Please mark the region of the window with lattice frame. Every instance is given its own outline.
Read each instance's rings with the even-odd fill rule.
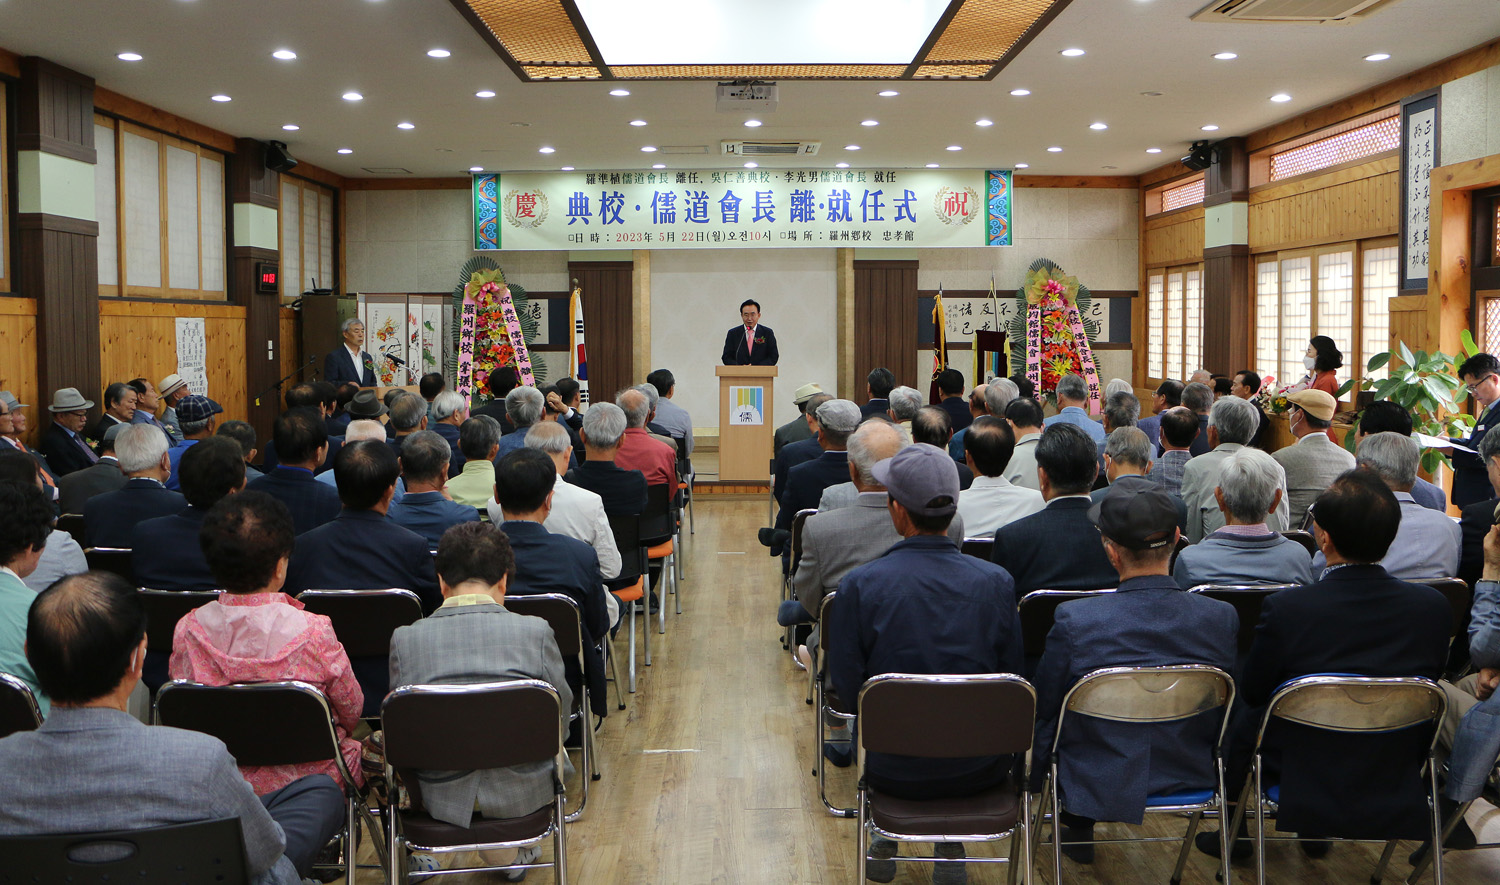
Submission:
[[[1202,364],[1202,271],[1201,264],[1149,270],[1147,276],[1147,349],[1146,376],[1158,383],[1167,379],[1184,380]]]
[[[1400,115],[1394,115],[1271,154],[1270,159],[1270,180],[1274,181],[1305,174],[1389,151],[1396,150],[1400,144]]]

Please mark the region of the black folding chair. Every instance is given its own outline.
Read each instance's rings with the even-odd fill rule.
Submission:
[[[640,518],[642,542],[647,549],[647,557],[650,564],[659,566],[661,578],[657,583],[665,591],[658,601],[659,633],[665,634],[665,593],[678,594],[679,586],[677,570],[676,528],[672,505],[674,490],[669,484],[652,484],[648,486],[647,505]]]
[[[34,694],[26,683],[11,674],[0,672],[0,739],[17,732],[34,730],[42,724],[42,717]]]
[[[1204,584],[1191,587],[1188,591],[1229,603],[1235,608],[1238,616],[1237,650],[1240,655],[1247,654],[1253,642],[1256,629],[1260,621],[1262,607],[1266,598],[1274,593],[1300,586],[1295,584]]]
[[[82,514],[62,514],[56,521],[55,528],[69,534],[75,542],[82,544],[84,526]]]
[[[91,547],[84,550],[86,562],[91,571],[101,571],[113,573],[123,578],[132,585],[136,583],[132,562],[133,551],[127,548]]]
[[[0,882],[65,882],[80,885],[117,885],[122,882],[157,883],[222,883],[226,885],[248,885],[249,879],[240,819],[232,818],[141,829],[81,834],[0,836],[0,856],[5,858]]]
[[[1300,544],[1307,550],[1310,556],[1314,556],[1319,552],[1314,538],[1310,531],[1298,530],[1281,532],[1283,537]]]
[[[153,694],[169,679],[168,666],[177,623],[192,610],[218,599],[221,591],[168,591],[145,588],[137,591],[147,619],[147,654],[142,680]]]
[[[1066,602],[1114,592],[1114,589],[1087,590],[1057,590],[1043,589],[1029,592],[1022,597],[1018,604],[1025,656],[1028,660],[1040,658],[1045,648],[1045,640],[1055,621],[1057,607]]]
[[[329,617],[336,635],[350,660],[352,668],[364,694],[362,718],[373,719],[378,716],[379,704],[389,690],[389,653],[391,637],[397,628],[415,623],[423,616],[420,598],[410,590],[394,588],[369,590],[305,590],[297,597],[307,611]]]
[[[628,665],[629,691],[635,694],[637,683],[636,660],[636,632],[634,606],[639,601],[645,605],[646,626],[642,629],[646,666],[651,666],[650,630],[650,595],[646,585],[648,577],[648,562],[645,547],[641,540],[641,517],[637,515],[612,514],[607,516],[621,559],[621,575],[610,583],[623,589],[612,590],[620,603],[622,619],[628,621],[629,639],[629,661]],[[615,679],[619,709],[625,709],[624,699],[619,690],[618,675],[613,666],[614,660],[611,643],[606,642],[606,650],[609,654]]]
[[[961,545],[961,553],[987,561],[991,560],[995,537],[991,536],[965,538]]]

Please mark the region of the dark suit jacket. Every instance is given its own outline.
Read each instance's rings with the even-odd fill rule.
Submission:
[[[1450,457],[1454,472],[1451,500],[1456,506],[1463,508],[1471,504],[1491,498],[1493,493],[1483,461],[1477,454],[1454,451]],[[1456,441],[1477,451],[1480,443],[1488,432],[1494,429],[1496,423],[1500,421],[1500,401],[1496,401],[1484,414],[1479,416],[1475,429],[1467,439]]]
[[[126,423],[105,412],[91,430],[87,431],[86,435],[91,439],[95,440],[96,444],[102,443],[105,433],[108,429],[116,424],[122,424]],[[98,452],[97,446],[95,451]]]
[[[337,386],[349,382],[353,382],[363,387],[373,387],[377,384],[374,369],[374,357],[367,351],[362,352],[366,359],[363,366],[356,366],[345,345],[341,342],[332,350],[326,354],[324,362],[323,379]]]
[[[647,484],[641,471],[622,469],[612,461],[599,461],[587,460],[566,474],[566,482],[601,496],[604,510],[607,515],[635,515],[643,512],[647,503]]]
[[[450,449],[450,477],[455,477],[460,474],[467,459],[461,452],[459,446],[459,427],[445,423],[436,423],[429,428],[440,435],[448,442]]]
[[[609,621],[604,587],[599,576],[598,558],[592,546],[573,538],[549,532],[540,524],[521,521],[506,521],[500,526],[508,537],[515,555],[516,567],[514,580],[507,589],[507,595],[517,596],[556,593],[567,595],[579,604],[584,634],[583,673],[578,672],[578,663],[570,658],[564,662],[570,685],[576,690],[581,689],[585,677],[588,681],[592,711],[600,717],[607,715],[608,709],[602,652],[597,644],[608,635]]]
[[[345,412],[333,416],[325,417],[325,430],[329,437],[337,437],[341,438],[346,434],[348,426],[353,421],[353,416]]]
[[[1496,507],[1500,505],[1500,497],[1469,504],[1463,508],[1460,522],[1461,534],[1461,554],[1457,577],[1463,580],[1472,588],[1477,582],[1483,570],[1483,540],[1495,523],[1494,515]]]
[[[425,612],[432,612],[442,602],[430,548],[421,537],[377,512],[365,510],[342,510],[335,519],[298,537],[284,591],[293,596],[307,589],[377,589],[398,588],[410,590],[421,598]]]
[[[461,505],[444,497],[441,491],[417,493],[407,493],[400,502],[391,504],[388,514],[392,520],[421,536],[431,549],[436,549],[443,534],[448,528],[461,522],[470,522],[479,520],[477,508]]]
[[[773,435],[773,455],[777,455],[786,446],[794,442],[810,439],[813,435],[804,415],[799,413],[798,417],[777,428]]]
[[[996,531],[991,560],[1010,572],[1015,581],[1018,600],[1028,592],[1039,589],[1091,590],[1116,587],[1118,576],[1105,555],[1099,531],[1088,519],[1087,512],[1092,502],[1087,498],[1070,498],[1053,500],[1041,511],[1006,525]]]
[[[1198,434],[1189,448],[1190,455],[1194,457],[1210,451],[1210,446],[1208,440],[1207,429],[1209,417],[1206,413],[1198,415],[1199,423],[1199,430]]]
[[[344,437],[334,437],[330,436],[327,441],[328,451],[322,464],[317,468],[316,473],[322,473],[332,469],[335,456],[342,446]],[[279,466],[279,458],[275,450],[274,440],[268,440],[263,454],[262,467],[264,471],[268,473]]]
[[[296,533],[302,535],[337,518],[342,508],[336,488],[316,480],[312,474],[301,468],[279,466],[247,484],[247,489],[267,493],[281,501],[290,509]],[[318,589],[376,589],[380,588],[321,587]]]
[[[860,407],[861,416],[861,420],[876,415],[885,416],[890,409],[888,398],[872,398]]]
[[[1064,696],[1084,675],[1106,667],[1193,664],[1215,666],[1232,673],[1238,616],[1230,604],[1180,590],[1171,576],[1128,579],[1114,593],[1059,605],[1034,682],[1038,693],[1037,741],[1032,770],[1039,780],[1048,765]],[[1193,719],[1156,726],[1125,724],[1081,716],[1068,716],[1059,762],[1066,811],[1098,820],[1140,823],[1148,795],[1214,788],[1216,780],[1212,751],[1223,716],[1223,710]]]
[[[741,324],[728,331],[721,358],[723,365],[744,365],[773,366],[777,364],[779,357],[775,335],[770,328],[763,325],[756,326],[753,348],[747,352],[745,326]]]
[[[956,432],[967,427],[972,423],[973,417],[966,398],[962,396],[942,398],[940,405],[950,417],[952,430]]]
[[[1445,662],[1451,626],[1450,607],[1438,590],[1393,579],[1380,565],[1352,565],[1336,569],[1314,584],[1279,592],[1267,598],[1239,687],[1241,703],[1231,730],[1228,778],[1233,793],[1242,782],[1264,707],[1279,685],[1300,676],[1323,673],[1438,678]],[[1276,722],[1268,733],[1263,755],[1269,767],[1280,772],[1266,782],[1282,785],[1277,829],[1349,838],[1421,838],[1428,828],[1420,763],[1432,734],[1431,729],[1411,729],[1392,734],[1354,737],[1315,731],[1304,726]]]
[[[121,489],[90,498],[84,505],[84,547],[106,547],[129,548],[132,543],[134,529],[138,523],[158,517],[178,513],[187,507],[186,499],[179,493],[167,489],[155,480],[144,478],[130,478]]]
[[[220,587],[210,570],[200,546],[199,538],[205,512],[189,505],[179,513],[147,520],[135,526],[132,543],[132,568],[138,586],[159,590],[188,591],[214,590]]]
[[[773,497],[780,501],[785,488],[787,475],[794,466],[819,458],[824,451],[815,436],[785,445],[775,457],[775,464],[773,486]]]
[[[39,446],[55,476],[61,477],[78,470],[86,469],[94,464],[95,460],[89,457],[87,446],[80,440],[70,436],[63,428],[55,422],[50,422],[42,434]]]
[[[781,499],[781,507],[777,517],[776,528],[790,530],[795,513],[803,509],[817,509],[824,490],[830,486],[849,481],[848,455],[846,451],[824,451],[818,458],[796,466],[789,471]]]
[[[68,475],[57,482],[60,512],[67,514],[81,514],[86,501],[95,496],[122,488],[126,482],[126,477],[119,469],[117,460],[112,457],[104,457],[95,465]]]
[[[471,416],[485,415],[492,418],[500,423],[502,435],[515,431],[515,426],[508,417],[505,407],[505,402],[503,398],[497,398],[489,401],[486,405],[471,411]]]

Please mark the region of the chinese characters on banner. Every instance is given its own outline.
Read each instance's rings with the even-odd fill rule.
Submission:
[[[1436,107],[1429,107],[1412,113],[1406,118],[1404,204],[1405,214],[1403,251],[1405,256],[1404,281],[1422,280],[1424,285],[1428,275],[1428,266],[1430,223],[1430,179],[1437,157]]]
[[[1010,171],[958,170],[752,170],[481,174],[473,176],[474,249],[576,250],[634,248],[763,248],[844,246],[909,248],[913,247],[1011,245]]]
[[[467,401],[471,399],[474,388],[473,368],[474,358],[474,341],[477,317],[477,311],[472,296],[465,294],[459,319],[460,325],[456,388],[459,394]]]
[[[175,324],[177,360],[177,373],[183,378],[191,394],[205,396],[209,395],[206,372],[206,338],[204,318],[193,318],[177,317]]]

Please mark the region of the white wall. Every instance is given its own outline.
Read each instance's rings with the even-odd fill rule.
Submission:
[[[726,331],[737,324],[739,304],[751,297],[761,303],[763,323],[775,331],[780,354],[772,420],[778,426],[796,415],[792,392],[803,384],[814,380],[831,392],[836,386],[835,312],[836,284],[835,249],[778,249],[763,251],[722,249],[714,250],[655,250],[651,257],[651,328],[652,368],[670,368],[678,380],[674,401],[689,411],[696,427],[718,430],[718,387],[714,367],[719,365]]]
[[[1442,85],[1441,93],[1440,124],[1440,162],[1446,165],[1500,154],[1500,66],[1495,66]]]

